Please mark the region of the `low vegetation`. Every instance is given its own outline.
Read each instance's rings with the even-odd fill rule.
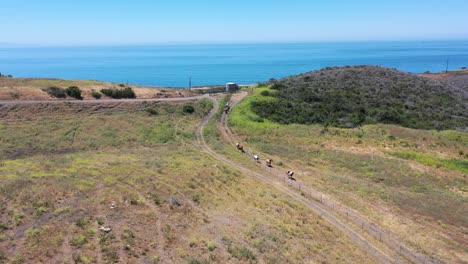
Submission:
[[[68,96],[76,99],[81,100],[83,99],[81,90],[76,86],[71,86],[65,89],[60,87],[54,86],[50,86],[50,87],[42,89],[45,92],[52,97],[62,99],[67,97]]]
[[[100,92],[93,90],[92,90],[91,94],[93,98],[97,99],[101,99],[102,95]]]
[[[67,94],[64,88],[53,86],[49,86],[51,87],[45,88],[42,90],[52,97],[59,98],[66,98]]]
[[[411,128],[432,129],[464,129],[468,127],[468,94],[453,86],[445,83],[391,69],[371,66],[357,66],[353,67],[334,67],[277,80],[272,80],[265,84],[272,88],[261,93],[270,100],[261,100],[252,104],[252,110],[261,117],[284,124],[296,123],[301,124],[321,124],[348,128],[368,124],[384,123],[389,124],[396,124]]]
[[[76,86],[69,86],[65,91],[67,95],[73,98],[81,100],[83,99],[81,90]]]
[[[89,104],[55,104],[15,105],[0,106],[0,260],[7,263],[97,263],[99,259],[104,263],[245,263],[364,262],[374,259],[349,239],[306,208],[266,185],[216,160],[201,150],[194,137],[195,128],[212,107],[211,100],[202,100],[197,102],[177,103],[138,102]]]
[[[306,125],[300,124],[283,124],[256,113],[256,106],[277,103],[279,91],[263,85],[254,88],[253,94],[247,97],[230,112],[228,122],[239,139],[251,153],[256,153],[263,160],[271,157],[274,161],[273,166],[280,170],[295,170],[298,180],[316,189],[353,208],[375,223],[391,232],[404,241],[416,248],[421,248],[429,254],[436,253],[448,262],[453,263],[461,262],[467,257],[466,242],[460,235],[468,225],[468,191],[466,178],[468,174],[468,167],[466,151],[468,144],[468,133],[454,130],[419,130],[391,124],[378,124],[364,125],[354,128],[342,128],[317,124]],[[223,147],[214,141],[213,146],[235,157],[228,149],[236,149],[231,146]]]
[[[101,93],[105,95],[114,99],[132,99],[136,98],[136,94],[135,93],[131,87],[124,87],[126,88],[116,89],[101,89]]]
[[[81,96],[84,100],[89,99],[98,99],[94,97],[99,95],[101,89],[124,89],[130,85],[118,84],[89,80],[74,80],[52,79],[30,78],[14,78],[2,77],[0,80],[0,100],[49,100],[51,97],[56,98],[64,98],[64,97],[55,97],[53,92],[52,97],[47,91],[49,87],[65,88],[75,86],[80,88]],[[163,88],[138,86],[133,84],[131,88],[135,94],[136,98],[144,99],[148,98],[164,97],[168,98],[172,97],[191,96],[193,93],[187,89]],[[131,95],[129,92],[126,96]]]

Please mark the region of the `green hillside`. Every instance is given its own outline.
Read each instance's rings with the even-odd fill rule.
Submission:
[[[261,100],[252,104],[253,111],[263,118],[284,124],[294,123],[305,124],[312,124],[316,123],[341,127],[355,127],[360,125],[377,123],[396,124],[411,128],[430,129],[464,129],[468,127],[468,113],[467,108],[468,96],[466,91],[450,84],[386,68],[373,66],[352,66],[327,68],[278,80],[271,80],[265,84],[270,86],[271,90],[263,92],[262,95],[275,98],[271,100]]]

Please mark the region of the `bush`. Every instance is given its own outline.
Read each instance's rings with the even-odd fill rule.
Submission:
[[[81,95],[81,90],[76,86],[69,86],[65,91],[67,95],[73,98],[80,100],[84,99],[83,98]]]
[[[87,237],[83,235],[78,235],[77,237],[73,238],[70,242],[71,245],[76,247],[80,247],[87,243]]]
[[[136,98],[136,94],[135,93],[130,86],[122,89],[102,89],[101,92],[103,94],[114,99],[132,99]]]
[[[208,245],[208,250],[210,251],[214,251],[217,247],[215,243],[213,242],[209,242]]]
[[[260,94],[263,96],[270,96],[270,92],[266,90],[262,91]]]
[[[100,92],[93,90],[91,94],[93,98],[97,99],[101,99],[102,95]]]
[[[183,108],[183,112],[186,113],[191,114],[195,112],[195,110],[193,106],[189,105],[184,105]]]
[[[158,115],[159,113],[160,112],[156,109],[151,107],[149,107],[144,110],[150,115]]]
[[[255,260],[256,258],[254,254],[251,250],[244,246],[229,246],[228,248],[228,252],[234,257],[238,259]]]
[[[100,92],[105,95],[109,97],[112,97],[113,91],[115,90],[111,89],[101,89]]]
[[[51,97],[60,98],[66,98],[67,95],[65,89],[59,87],[53,86],[51,86],[45,89],[42,89],[43,91],[48,93]]]

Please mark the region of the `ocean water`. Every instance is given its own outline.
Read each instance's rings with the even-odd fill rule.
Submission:
[[[380,65],[418,74],[427,71],[436,72],[445,70],[448,61],[449,70],[468,66],[468,41],[426,41],[422,42],[303,43],[261,44],[220,44],[127,46],[73,47],[0,47],[0,73],[11,74],[17,77],[43,77],[73,79],[88,79],[144,85],[172,87],[187,87],[190,76],[194,86],[222,84],[233,81],[242,84],[248,84],[324,68],[330,66],[359,65]]]

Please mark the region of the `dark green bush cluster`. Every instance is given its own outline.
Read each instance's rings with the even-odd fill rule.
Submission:
[[[263,96],[270,96],[270,92],[266,90],[264,92],[263,90],[260,94]]]
[[[81,94],[81,90],[76,86],[71,86],[65,89],[60,87],[52,86],[49,87],[41,90],[48,93],[51,97],[60,98],[65,98],[68,96],[77,99],[82,100],[83,98]]]
[[[71,86],[66,89],[65,90],[66,94],[71,97],[77,99],[81,100],[84,98],[81,95],[81,90],[76,86]]]
[[[280,80],[269,80],[270,89],[278,90],[274,93],[269,91],[268,95],[276,97],[274,101],[259,101],[252,103],[252,109],[261,117],[285,124],[292,123],[310,124],[315,123],[325,124],[340,127],[354,127],[365,124],[380,123],[398,124],[407,127],[425,129],[435,129],[464,128],[468,127],[467,95],[444,83],[382,67],[366,66],[360,66],[350,67],[340,67],[326,68],[322,70],[290,77]]]
[[[50,87],[43,89],[42,90],[46,92],[52,97],[59,98],[66,98],[67,95],[65,89],[58,87],[54,86],[50,86]]]
[[[96,99],[101,99],[102,95],[100,92],[93,90],[91,93],[92,97]]]
[[[195,112],[195,110],[193,106],[189,105],[184,105],[183,108],[183,112],[186,113],[191,114]]]
[[[126,88],[118,89],[103,89],[102,88],[101,93],[109,97],[116,99],[132,99],[136,98],[136,94],[135,93],[132,89],[131,87],[124,87]]]

